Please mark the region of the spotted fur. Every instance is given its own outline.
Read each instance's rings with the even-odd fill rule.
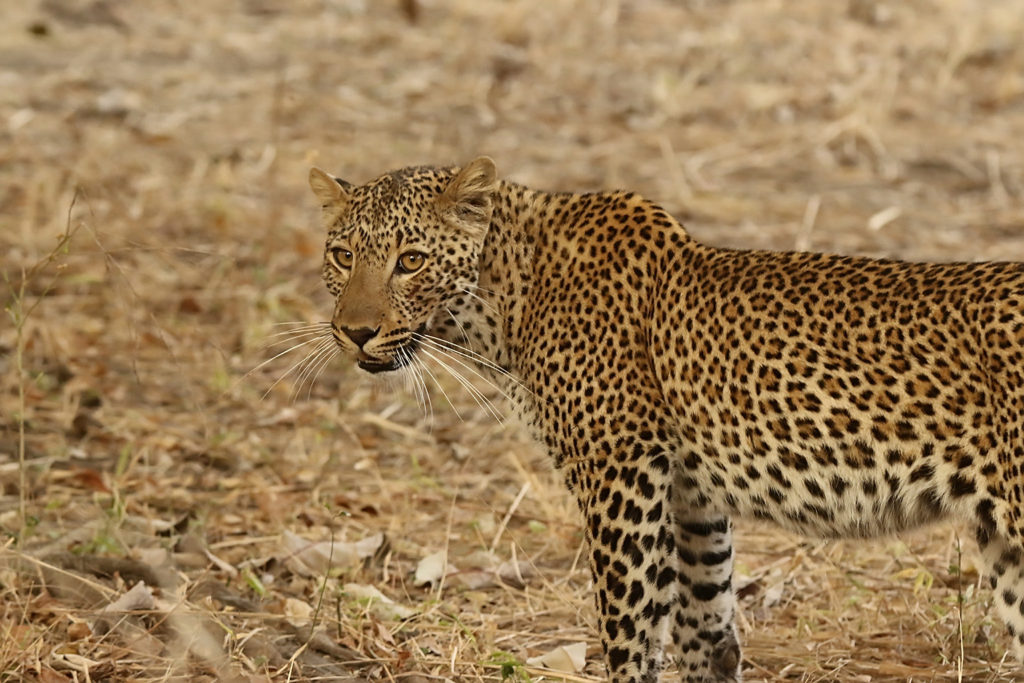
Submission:
[[[369,371],[394,371],[416,361],[425,333],[478,355],[561,470],[583,513],[606,662],[613,682],[655,682],[666,646],[674,643],[687,681],[738,681],[741,657],[736,631],[731,516],[754,517],[818,538],[858,538],[894,533],[953,516],[972,524],[1018,656],[1024,644],[1024,562],[1021,555],[1024,380],[1024,266],[1012,263],[924,264],[807,253],[729,250],[699,244],[664,210],[633,193],[551,194],[496,179],[492,161],[482,157],[461,168],[412,168],[393,172],[358,188],[313,169],[310,183],[324,207],[328,234],[323,276],[337,301],[332,325],[337,343]],[[424,258],[415,273],[398,266],[411,250]]]

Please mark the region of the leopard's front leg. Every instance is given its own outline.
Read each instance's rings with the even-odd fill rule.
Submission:
[[[618,683],[655,683],[662,668],[664,651],[671,640],[675,640],[682,680],[692,683],[733,683],[740,680],[740,650],[735,627],[736,603],[732,583],[733,546],[729,518],[696,514],[680,503],[668,444],[637,443],[627,437],[618,441],[620,448],[608,455],[565,464],[567,483],[576,494],[584,519],[598,610],[600,635],[611,682]]]
[[[624,450],[565,465],[568,484],[576,494],[583,515],[599,616],[600,635],[610,680],[616,683],[655,683],[662,667],[663,653],[669,637],[671,616],[675,611],[678,598],[676,543],[670,502],[672,482],[671,467],[663,450],[647,446],[641,450]]]

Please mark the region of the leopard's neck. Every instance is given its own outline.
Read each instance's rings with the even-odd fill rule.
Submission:
[[[462,325],[451,331],[465,337],[465,345],[525,384],[536,395],[542,394],[543,369],[536,367],[536,358],[546,353],[536,347],[544,341],[526,333],[551,324],[554,307],[563,307],[556,315],[569,316],[564,323],[573,325],[569,308],[580,305],[585,291],[567,297],[562,288],[571,286],[573,275],[560,270],[564,267],[585,268],[589,274],[580,277],[611,281],[613,272],[648,273],[666,269],[664,263],[652,267],[653,250],[636,248],[633,242],[646,241],[662,244],[670,232],[678,247],[672,253],[680,253],[684,243],[691,249],[695,244],[673,218],[638,195],[627,192],[580,194],[541,192],[503,181],[495,192],[492,216],[480,255],[478,283],[451,310]],[[648,308],[656,298],[658,283],[656,276],[648,282],[632,282],[633,313],[641,318],[650,319]],[[588,245],[610,241],[633,247],[628,249],[607,249],[599,258]],[[495,379],[501,380],[507,391],[514,382],[497,371]],[[639,211],[645,218],[643,225],[627,218]],[[526,358],[531,358],[532,367],[525,367]],[[552,354],[560,350],[552,348],[547,351]]]
[[[556,237],[549,232],[554,213],[560,212],[573,203],[577,195],[539,192],[514,183],[502,182],[495,193],[491,222],[480,254],[478,286],[470,289],[466,296],[454,306],[452,312],[461,324],[456,332],[465,336],[468,347],[521,381],[523,374],[517,363],[522,351],[518,331],[522,328],[523,316],[528,313],[528,304],[536,275],[534,266],[536,250]],[[499,372],[492,375],[508,389],[514,384]]]

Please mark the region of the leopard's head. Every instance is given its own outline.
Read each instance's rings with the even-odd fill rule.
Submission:
[[[395,371],[410,363],[423,333],[447,314],[446,304],[477,285],[480,252],[490,221],[497,182],[494,163],[484,156],[460,168],[413,167],[389,173],[358,187],[314,168],[309,173],[310,186],[322,205],[327,235],[322,272],[328,290],[336,297],[331,331],[338,345],[355,358],[360,368],[372,373]]]

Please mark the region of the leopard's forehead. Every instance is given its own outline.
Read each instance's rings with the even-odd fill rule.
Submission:
[[[397,243],[427,238],[431,226],[436,220],[435,202],[454,176],[455,168],[420,166],[390,171],[363,185],[351,189],[347,213],[332,232],[331,237],[339,236],[372,248],[385,250],[395,247]]]
[[[454,176],[454,169],[431,167],[410,167],[389,172],[353,190],[350,205],[351,214],[369,216],[407,215],[413,212],[422,211],[433,204]]]

